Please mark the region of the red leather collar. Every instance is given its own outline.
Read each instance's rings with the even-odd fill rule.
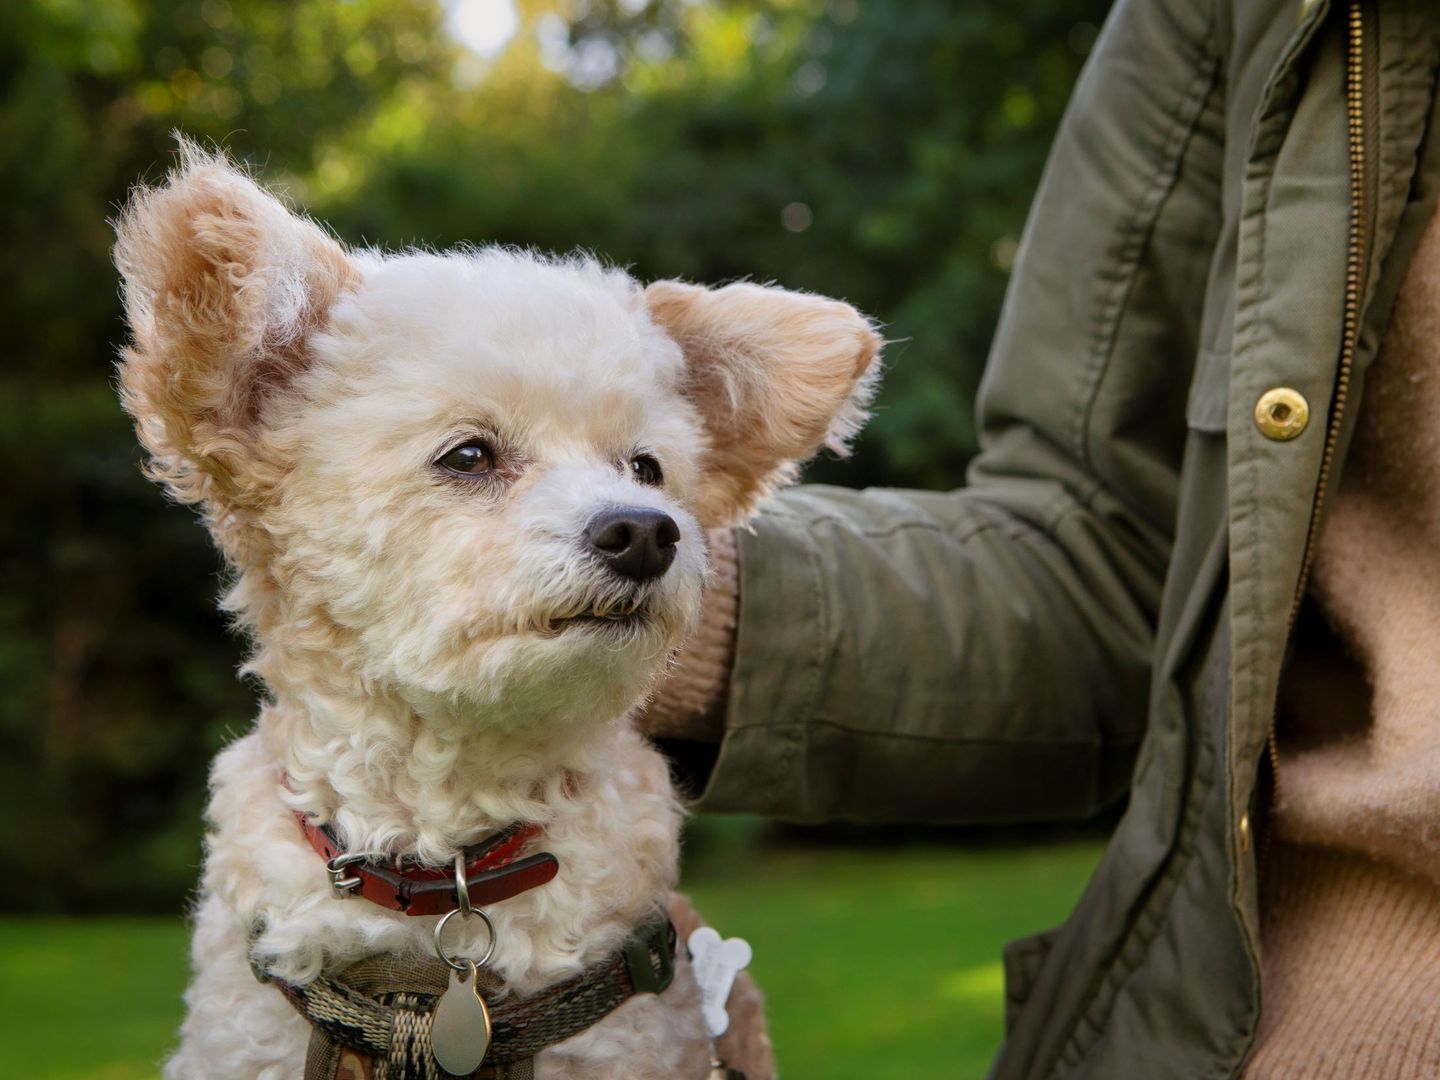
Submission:
[[[371,855],[348,855],[328,826],[318,824],[302,811],[293,812],[309,844],[324,858],[336,896],[348,897],[358,895],[381,906],[413,916],[445,914],[459,907],[455,868],[386,863]],[[559,864],[555,856],[545,851],[520,858],[521,850],[544,831],[537,825],[518,823],[463,849],[467,893],[472,906],[483,908],[549,882],[557,875]]]

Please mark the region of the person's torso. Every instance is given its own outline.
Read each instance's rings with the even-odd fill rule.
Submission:
[[[1174,104],[1168,175],[1133,177],[1135,200],[1193,197],[1205,184],[1176,184],[1184,170],[1210,180],[1220,215],[1198,327],[1173,551],[1159,618],[1148,728],[1134,774],[1131,801],[1093,881],[1066,927],[1007,951],[1008,1038],[993,1077],[1217,1078],[1236,1076],[1254,1038],[1260,1007],[1256,792],[1273,727],[1279,679],[1325,517],[1354,432],[1358,402],[1406,265],[1433,207],[1440,175],[1440,140],[1426,139],[1433,113],[1440,15],[1416,0],[1226,5],[1197,19],[1194,4],[1122,2],[1082,83],[1088,107],[1107,109],[1124,139],[1126,78],[1137,70]],[[1180,67],[1158,51],[1162,44],[1185,61]],[[1151,226],[1184,220],[1161,212]],[[1150,240],[1117,234],[1116,245]],[[1143,291],[1120,302],[1144,304]]]

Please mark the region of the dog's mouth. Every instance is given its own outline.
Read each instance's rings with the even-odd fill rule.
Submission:
[[[603,633],[619,636],[648,627],[654,620],[652,613],[643,606],[636,605],[615,609],[589,608],[571,615],[549,619],[545,629],[551,635],[558,635],[570,631]]]
[[[617,630],[641,626],[649,623],[650,616],[642,610],[627,614],[616,613],[603,615],[594,613],[585,613],[553,621],[551,626],[559,632],[572,627]]]

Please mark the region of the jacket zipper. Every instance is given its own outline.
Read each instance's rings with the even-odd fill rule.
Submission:
[[[1367,150],[1374,126],[1367,123],[1375,88],[1369,83],[1371,66],[1366,64],[1367,41],[1363,0],[1351,0],[1347,13],[1345,90],[1350,184],[1350,197],[1342,335],[1339,364],[1315,496],[1296,588],[1287,622],[1286,641],[1293,634],[1313,566],[1327,492],[1348,397],[1357,346],[1369,258],[1371,197],[1369,167],[1375,152]],[[1267,737],[1267,751],[1271,769],[1272,803],[1279,799],[1280,769],[1277,732],[1278,705],[1276,701]],[[1266,828],[1258,855],[1263,859],[1273,830]]]

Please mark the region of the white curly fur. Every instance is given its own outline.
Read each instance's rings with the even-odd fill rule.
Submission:
[[[434,921],[332,896],[321,861],[298,833],[292,809],[331,823],[350,848],[447,863],[459,847],[516,820],[540,823],[561,870],[551,883],[494,906],[496,972],[523,996],[600,960],[666,901],[677,875],[680,811],[661,760],[628,722],[697,620],[706,568],[702,527],[737,517],[796,460],[858,422],[879,339],[850,307],[820,298],[745,285],[704,295],[705,341],[686,341],[687,306],[668,294],[664,310],[628,276],[587,258],[556,260],[494,247],[447,254],[348,252],[219,157],[184,146],[180,168],[159,188],[139,191],[119,223],[118,251],[133,338],[120,369],[122,393],[151,456],[150,470],[180,500],[197,504],[236,573],[224,604],[255,643],[249,666],[266,693],[257,726],[216,758],[186,1021],[166,1077],[301,1077],[309,1028],[274,989],[251,976],[247,937],[258,919],[265,930],[254,946],[275,974],[298,983],[376,951],[428,951]],[[636,997],[589,1030],[539,1055],[537,1076],[639,1079],[704,1075],[710,1055],[693,982],[683,964],[670,991]],[[614,504],[664,511],[683,534],[669,572],[638,586],[609,572],[578,542],[592,514]],[[472,437],[492,445],[497,467],[483,479],[446,475],[437,458]],[[622,624],[556,626],[569,615],[636,609],[645,617]],[[642,486],[624,467],[639,452],[660,460],[664,485]],[[479,955],[485,931],[467,924],[455,938],[457,952]],[[726,455],[745,457],[744,476],[722,475]]]

